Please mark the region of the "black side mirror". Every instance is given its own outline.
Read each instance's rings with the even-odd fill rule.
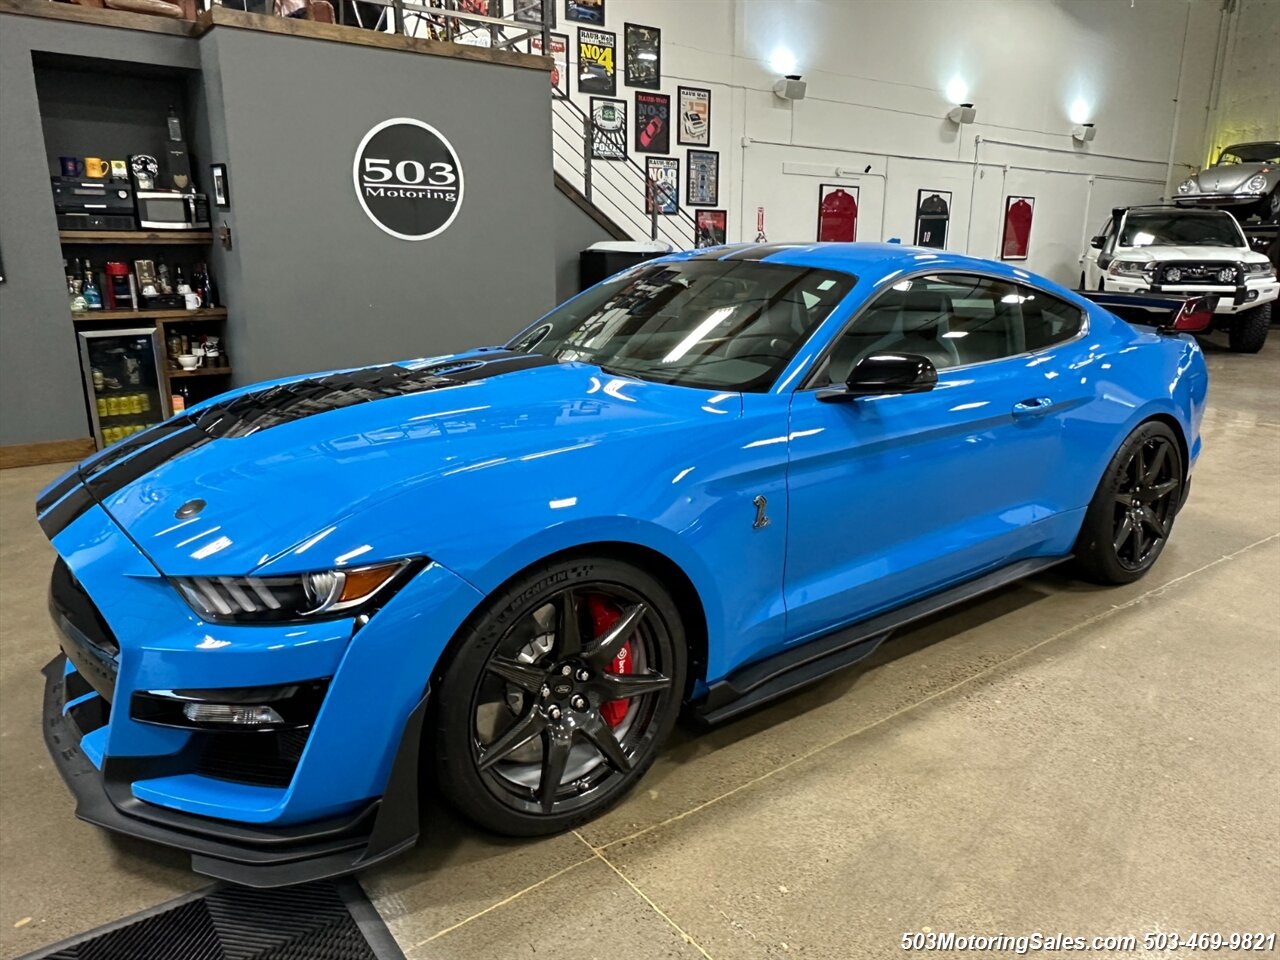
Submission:
[[[1098,235],[1091,238],[1090,242],[1090,246],[1095,249],[1101,249],[1105,246],[1107,239],[1106,235]]]
[[[936,367],[927,357],[915,354],[876,354],[862,358],[855,366],[844,386],[820,391],[816,394],[819,401],[840,402],[863,397],[928,392],[936,386],[938,378]]]

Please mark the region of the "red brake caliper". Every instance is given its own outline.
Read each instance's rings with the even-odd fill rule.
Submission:
[[[596,638],[603,636],[617,621],[621,616],[621,611],[613,604],[601,595],[590,594],[586,599]],[[603,718],[611,727],[616,727],[624,720],[627,712],[629,700],[623,699],[602,704],[600,712]],[[612,674],[628,674],[632,672],[631,644],[629,640],[620,650],[607,671]]]

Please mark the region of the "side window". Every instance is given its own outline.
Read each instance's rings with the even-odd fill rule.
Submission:
[[[1016,284],[977,276],[950,274],[914,278],[897,284],[880,295],[854,322],[833,346],[826,372],[830,382],[844,382],[855,364],[864,357],[877,353],[909,353],[927,356],[939,370],[1013,356],[1027,351],[1020,312],[1021,294]]]
[[[1082,310],[1036,289],[1019,286],[1019,294],[1023,297],[1021,308],[1027,351],[1040,350],[1071,339],[1080,332],[1084,315]]]

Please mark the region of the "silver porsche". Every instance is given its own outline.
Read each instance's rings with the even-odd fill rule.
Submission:
[[[1222,150],[1215,163],[1180,184],[1174,199],[1179,206],[1211,207],[1229,207],[1242,221],[1256,214],[1264,222],[1280,222],[1280,140],[1231,145]]]

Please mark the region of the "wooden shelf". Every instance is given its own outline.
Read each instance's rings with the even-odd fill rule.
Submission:
[[[213,308],[194,310],[103,310],[87,311],[82,314],[73,314],[72,318],[76,323],[85,322],[144,320],[155,320],[173,322],[178,322],[223,319],[227,317],[227,308]]]
[[[180,369],[176,370],[171,369],[166,372],[170,378],[202,376],[229,376],[232,371],[230,367],[208,368],[198,368],[191,370],[184,370]]]
[[[187,245],[210,244],[214,241],[212,231],[59,231],[60,243],[72,245],[123,244],[183,244]]]

